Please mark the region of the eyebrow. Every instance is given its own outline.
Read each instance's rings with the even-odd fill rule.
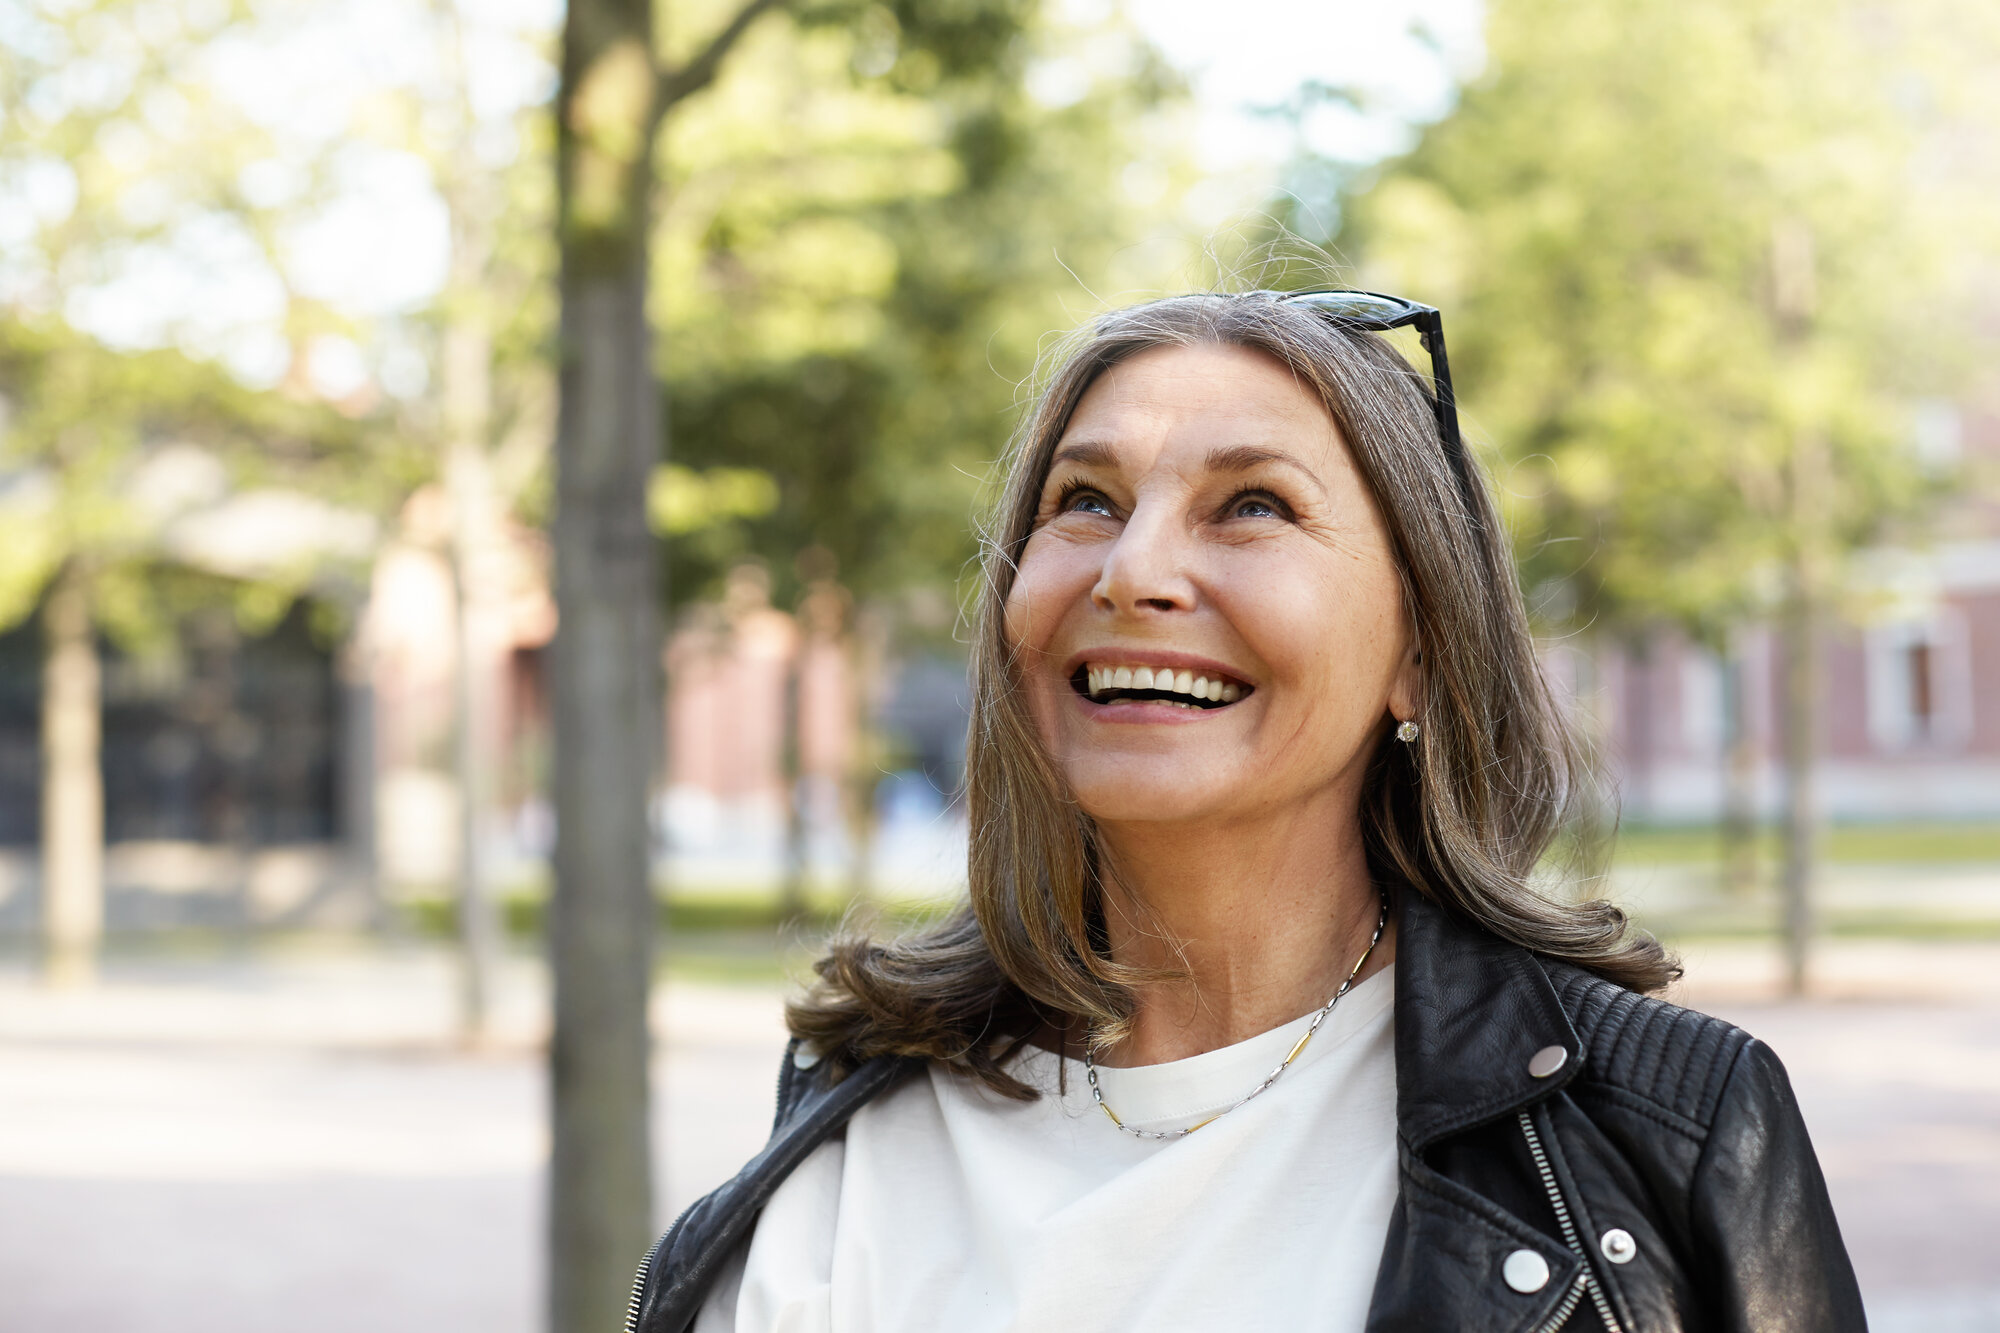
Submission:
[[[1210,451],[1205,459],[1207,468],[1212,471],[1241,472],[1272,464],[1284,465],[1310,475],[1310,471],[1293,456],[1283,451],[1252,445],[1217,447]],[[1050,467],[1069,462],[1084,466],[1108,466],[1116,464],[1116,450],[1109,442],[1098,440],[1081,440],[1062,446],[1050,458]]]
[[[1311,475],[1309,470],[1289,453],[1259,446],[1242,445],[1215,448],[1208,453],[1206,463],[1210,471],[1244,472],[1266,465],[1281,464]]]
[[[1108,442],[1097,440],[1083,440],[1064,445],[1052,455],[1049,465],[1051,469],[1063,463],[1073,463],[1083,466],[1110,466],[1116,462],[1115,450]]]
[[[1288,452],[1256,445],[1237,445],[1212,448],[1205,458],[1206,469],[1212,472],[1241,473],[1272,465],[1283,466],[1300,475],[1323,494],[1327,491],[1325,483],[1314,471]],[[1110,441],[1086,439],[1063,445],[1051,457],[1049,467],[1051,473],[1060,465],[1067,463],[1085,467],[1116,467],[1118,451]]]

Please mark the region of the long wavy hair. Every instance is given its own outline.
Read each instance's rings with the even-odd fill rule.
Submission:
[[[1336,327],[1307,308],[1256,293],[1184,295],[1112,313],[1075,335],[1057,357],[1005,454],[1001,491],[985,531],[975,630],[966,794],[970,832],[968,901],[943,919],[903,938],[839,937],[816,965],[817,983],[787,1010],[791,1030],[843,1070],[885,1052],[934,1059],[1015,1098],[1035,1095],[1003,1067],[1035,1031],[1086,1031],[1094,1044],[1115,1041],[1129,1029],[1140,974],[1109,956],[1098,832],[1045,753],[1024,702],[1003,612],[1055,450],[1085,392],[1107,369],[1151,348],[1219,344],[1257,350],[1284,365],[1331,413],[1382,513],[1399,566],[1421,666],[1421,737],[1413,744],[1391,743],[1387,717],[1365,778],[1359,813],[1368,863],[1379,882],[1422,894],[1493,934],[1642,992],[1662,988],[1677,973],[1672,959],[1607,901],[1580,901],[1535,873],[1588,784],[1584,752],[1545,680],[1535,651],[1507,542],[1482,472],[1446,457],[1423,377],[1380,336]]]

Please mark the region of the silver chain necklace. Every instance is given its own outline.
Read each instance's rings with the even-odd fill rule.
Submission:
[[[1330,1000],[1314,1015],[1308,1028],[1277,1067],[1257,1085],[1233,1104],[1194,1125],[1182,1129],[1163,1131],[1140,1129],[1124,1123],[1105,1102],[1091,1050],[1086,1046],[1084,1060],[1089,1087],[1096,1105],[1117,1129],[1139,1138],[1164,1141],[1180,1139],[1242,1107],[1271,1087],[1301,1053],[1341,999],[1350,989],[1378,943],[1386,926],[1388,903],[1384,895],[1373,935],[1351,971]]]

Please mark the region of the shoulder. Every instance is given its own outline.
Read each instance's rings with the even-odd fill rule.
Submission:
[[[1724,1020],[1653,997],[1636,993],[1571,964],[1542,957],[1540,961],[1580,1041],[1584,1058],[1576,1083],[1624,1098],[1634,1099],[1702,1134],[1713,1127],[1727,1100],[1784,1079],[1775,1054],[1744,1030]]]
[[[816,1139],[836,1130],[864,1106],[899,1087],[929,1067],[930,1062],[918,1057],[876,1056],[847,1071],[821,1059],[795,1037],[788,1046],[779,1073],[772,1141],[802,1134]]]
[[[691,1205],[658,1242],[642,1266],[634,1289],[631,1327],[643,1333],[679,1333],[689,1327],[733,1252],[746,1242],[759,1216],[774,1194],[820,1146],[837,1134],[860,1109],[923,1069],[923,1060],[888,1056],[876,1057],[838,1078],[827,1063],[802,1055],[800,1045],[793,1041],[780,1068],[777,1111],[773,1131],[764,1148],[729,1181]]]

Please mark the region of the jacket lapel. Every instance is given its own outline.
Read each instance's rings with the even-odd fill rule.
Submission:
[[[1400,1185],[1370,1310],[1368,1333],[1427,1333],[1446,1328],[1470,1333],[1510,1333],[1542,1327],[1560,1307],[1578,1276],[1580,1262],[1561,1242],[1425,1164],[1424,1149],[1447,1136],[1486,1122],[1553,1094],[1574,1078],[1582,1060],[1582,1045],[1540,965],[1527,950],[1458,923],[1416,890],[1399,893],[1395,1009]],[[1543,1257],[1549,1268],[1549,1280],[1535,1292],[1516,1293],[1502,1277],[1507,1257],[1525,1248]],[[1567,1052],[1561,1069],[1539,1079],[1528,1070],[1532,1057],[1551,1045]]]
[[[1562,1245],[1470,1191],[1430,1170],[1404,1150],[1399,1196],[1389,1228],[1366,1327],[1367,1333],[1513,1333],[1543,1327],[1568,1295],[1582,1262]],[[1508,1257],[1524,1249],[1540,1255],[1549,1267],[1549,1279],[1538,1291],[1519,1294],[1506,1284],[1501,1273]]]
[[[1583,1046],[1540,965],[1526,949],[1458,923],[1419,892],[1406,888],[1400,893],[1395,978],[1395,1048],[1397,1068],[1399,1136],[1416,1153],[1439,1138],[1514,1111],[1566,1086],[1582,1064]],[[1554,1046],[1567,1052],[1562,1067],[1549,1077],[1536,1078],[1528,1066],[1539,1051]]]

